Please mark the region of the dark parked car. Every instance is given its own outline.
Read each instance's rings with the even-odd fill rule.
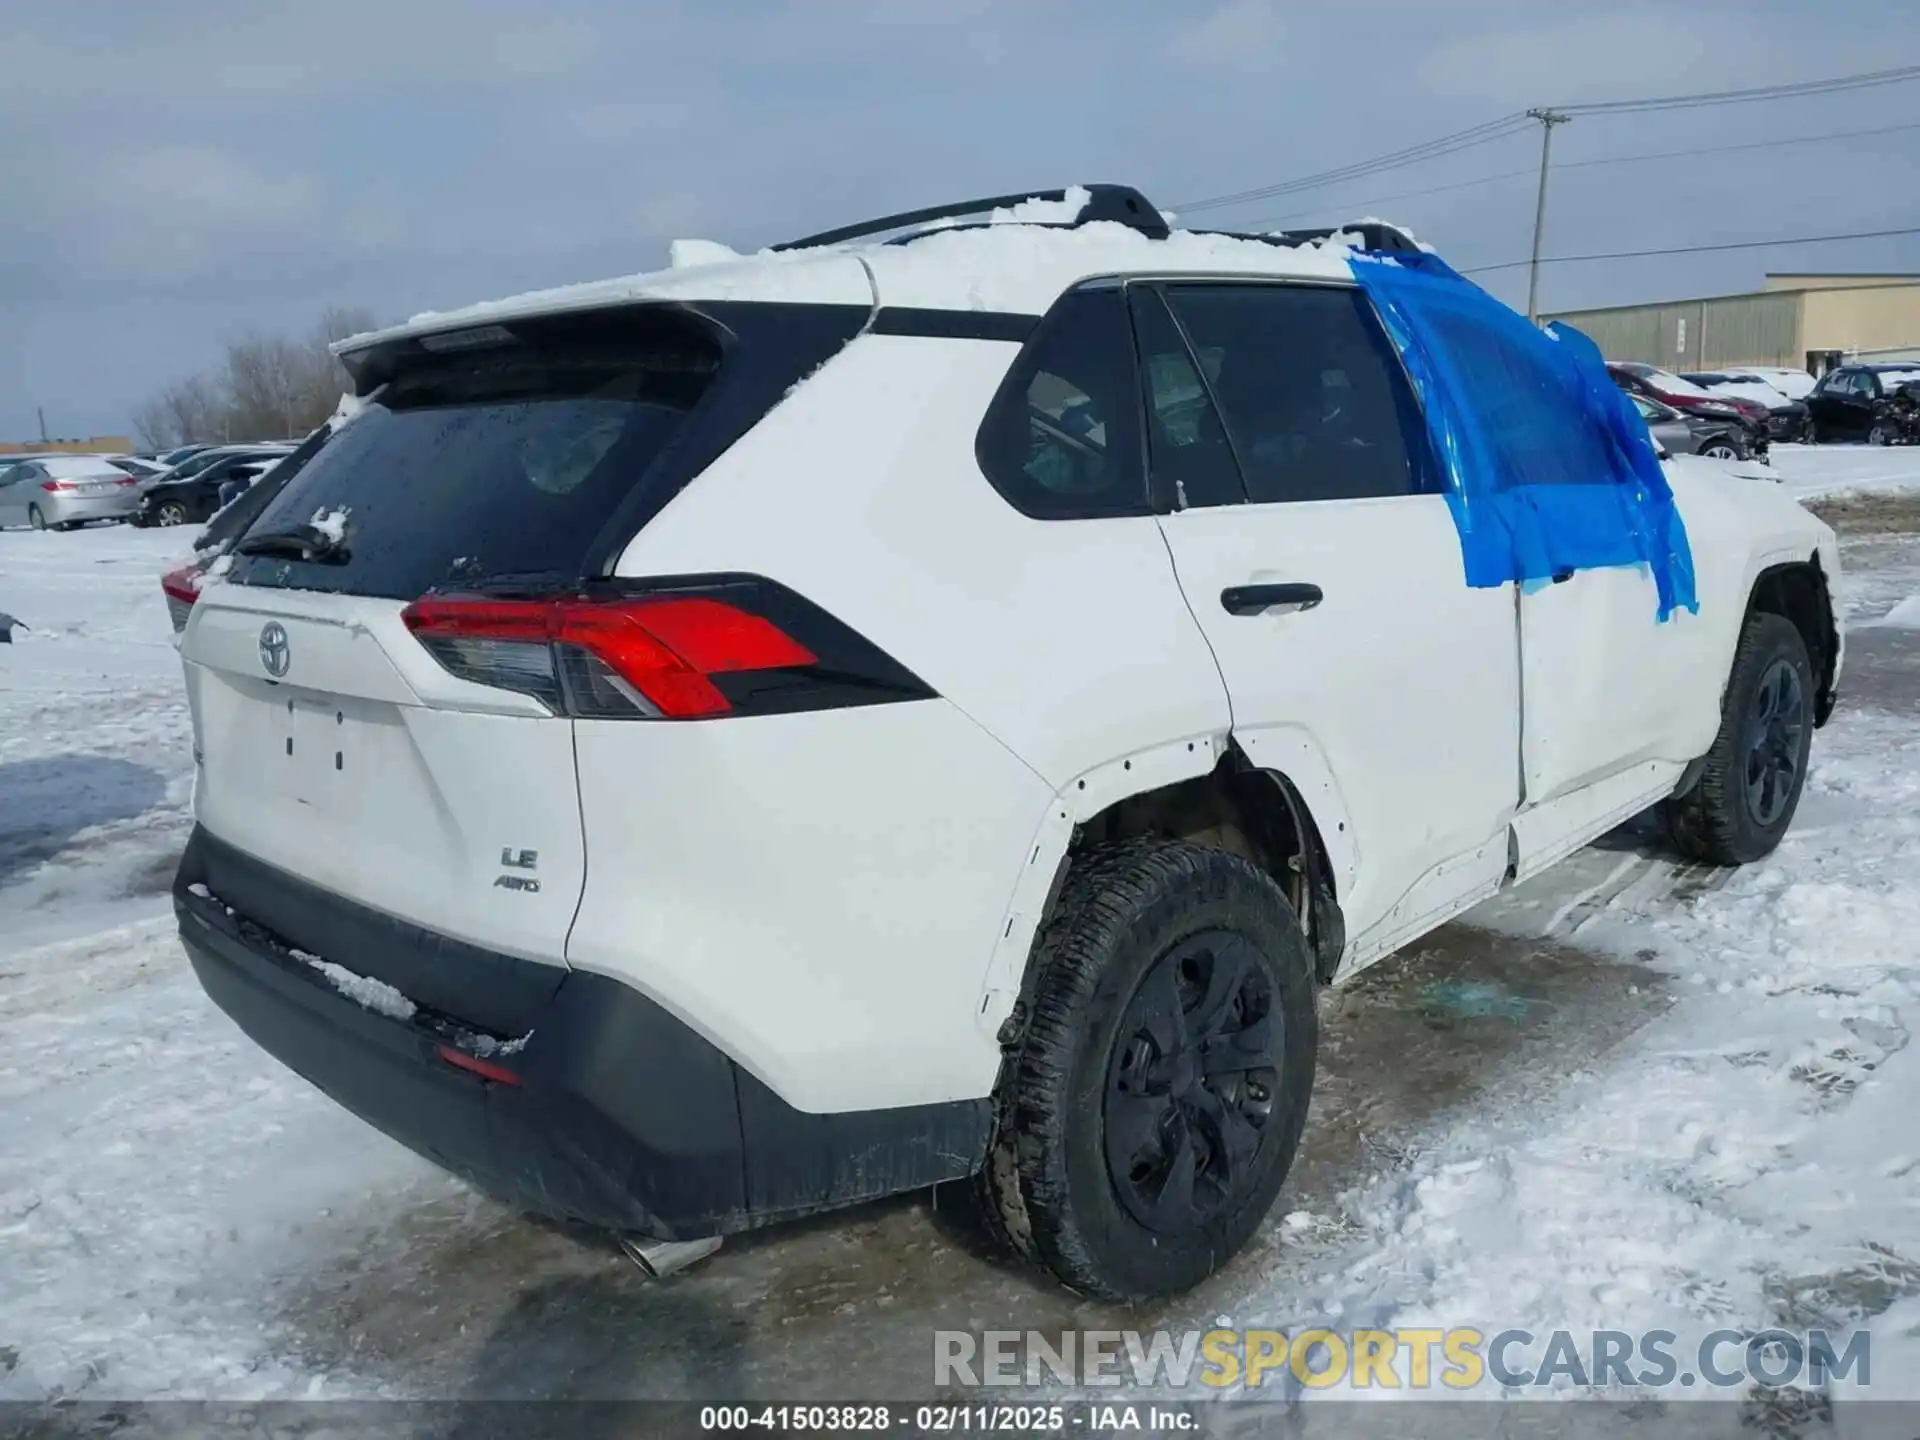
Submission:
[[[1842,365],[1821,378],[1807,399],[1812,421],[1812,437],[1816,442],[1847,440],[1887,443],[1892,437],[1884,411],[1884,403],[1906,384],[1920,381],[1920,364]]]
[[[203,522],[215,514],[224,503],[222,492],[233,482],[250,482],[286,456],[282,450],[225,453],[187,478],[165,478],[150,486],[141,496],[139,508],[131,518],[134,525],[167,527]]]
[[[235,499],[220,510],[194,541],[195,559],[163,576],[161,582],[175,632],[183,632],[207,570],[238,539],[279,492],[290,482],[333,433],[335,422],[329,419]]]
[[[1746,428],[1739,420],[1687,414],[1641,394],[1631,394],[1629,398],[1648,425],[1656,441],[1672,455],[1693,454],[1729,460],[1745,460],[1752,458]]]
[[[1792,399],[1758,373],[1735,369],[1715,372],[1684,372],[1681,378],[1712,393],[1719,398],[1748,400],[1766,407],[1769,438],[1776,441],[1795,442],[1805,439],[1810,413],[1805,403]]]
[[[179,465],[190,458],[203,452],[221,447],[204,443],[182,445],[157,453],[153,458],[170,467]]]
[[[1715,393],[1655,366],[1633,362],[1608,362],[1608,370],[1617,385],[1629,394],[1644,396],[1690,415],[1721,421],[1731,420],[1742,425],[1752,457],[1765,460],[1769,442],[1769,412],[1765,405],[1734,396]]]

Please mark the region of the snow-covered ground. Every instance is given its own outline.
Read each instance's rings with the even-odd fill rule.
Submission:
[[[1772,469],[1794,494],[1803,497],[1829,496],[1857,491],[1883,492],[1920,487],[1920,452],[1912,447],[1878,447],[1863,445],[1821,445],[1775,444],[1770,451]]]
[[[165,889],[189,823],[190,730],[157,577],[185,546],[166,532],[0,533],[0,606],[33,627],[0,649],[0,1400],[289,1396],[907,1395],[927,1389],[931,1328],[1176,1325],[1413,1324],[1674,1330],[1868,1323],[1875,1333],[1874,1392],[1920,1395],[1920,1053],[1920,685],[1920,534],[1916,524],[1847,541],[1855,657],[1795,830],[1772,861],[1729,876],[1680,864],[1630,830],[1472,914],[1328,1000],[1323,1077],[1302,1162],[1260,1244],[1198,1294],[1158,1313],[1115,1315],[971,1253],[922,1199],[885,1205],[736,1244],[685,1277],[651,1285],[608,1250],[515,1218],[353,1120],[258,1051],[202,997],[174,940]],[[1920,451],[1777,450],[1795,488],[1920,481]]]

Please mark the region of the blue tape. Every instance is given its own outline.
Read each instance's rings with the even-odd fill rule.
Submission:
[[[1374,302],[1422,400],[1432,445],[1446,477],[1469,586],[1530,585],[1570,571],[1630,565],[1646,567],[1655,585],[1658,620],[1698,608],[1688,536],[1644,422],[1609,377],[1599,351],[1584,334],[1560,324],[1541,331],[1430,254],[1358,252],[1349,261],[1355,278]]]

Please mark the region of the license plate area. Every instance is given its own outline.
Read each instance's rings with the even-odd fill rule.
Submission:
[[[332,817],[352,818],[373,771],[380,769],[379,731],[375,729],[379,711],[391,716],[392,707],[383,703],[277,687],[273,693],[273,753],[269,758],[282,772],[281,792],[302,807]],[[391,722],[380,730],[393,729]]]

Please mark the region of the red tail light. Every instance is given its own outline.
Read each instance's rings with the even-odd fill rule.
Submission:
[[[59,493],[74,490],[79,487],[70,482],[55,480],[47,480],[40,483],[40,487],[43,491],[51,493]]]
[[[519,1086],[523,1083],[520,1075],[504,1066],[472,1055],[451,1045],[441,1045],[437,1047],[437,1055],[443,1062],[494,1083],[511,1086]]]
[[[161,579],[162,588],[168,598],[190,607],[197,601],[201,574],[197,565],[186,565],[165,573]]]
[[[521,600],[428,597],[408,605],[401,618],[445,669],[463,679],[533,695],[556,712],[585,717],[694,719],[730,713],[735,707],[713,677],[741,673],[802,669],[817,664],[814,652],[763,616],[709,596],[670,595],[644,598]]]

